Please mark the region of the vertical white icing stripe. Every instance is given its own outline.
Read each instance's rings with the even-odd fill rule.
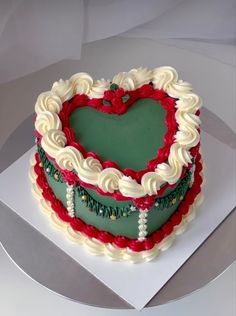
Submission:
[[[147,222],[148,210],[146,209],[144,210],[140,209],[139,211],[138,230],[139,228],[138,240],[140,241],[144,241],[146,238],[148,232],[147,231]]]
[[[74,191],[73,186],[69,185],[69,183],[67,183],[66,193],[67,205],[68,214],[72,217],[75,217],[74,199]]]

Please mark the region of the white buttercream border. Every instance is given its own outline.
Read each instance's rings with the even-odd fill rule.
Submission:
[[[175,226],[173,232],[159,243],[155,245],[152,249],[139,252],[135,252],[127,248],[121,249],[111,243],[103,243],[94,238],[90,238],[84,234],[76,231],[67,223],[61,220],[53,210],[50,205],[50,203],[45,200],[42,195],[42,191],[37,184],[36,180],[37,176],[34,171],[35,159],[35,155],[31,156],[29,176],[32,186],[32,192],[34,196],[38,201],[41,209],[49,216],[55,228],[64,231],[68,239],[77,244],[83,245],[88,252],[93,255],[104,255],[112,260],[120,261],[122,260],[129,261],[133,263],[146,262],[153,260],[163,251],[167,250],[173,243],[176,237],[181,234],[186,230],[188,225],[196,216],[196,208],[203,202],[203,194],[200,192],[189,209],[188,213],[184,215],[180,224]]]
[[[85,94],[90,98],[102,98],[106,90],[109,89],[111,82],[103,79],[94,81],[91,76],[85,73],[80,73],[73,75],[70,79],[65,81],[61,79],[53,84],[51,91],[40,94],[35,105],[35,110],[37,114],[35,125],[36,130],[42,135],[42,139],[41,143],[43,148],[57,163],[63,170],[75,170],[78,176],[83,182],[97,186],[105,192],[112,193],[119,191],[125,196],[133,198],[138,198],[156,194],[162,184],[167,182],[172,185],[177,182],[181,175],[183,166],[187,166],[191,161],[190,149],[198,144],[200,139],[198,131],[200,120],[196,113],[201,106],[201,98],[192,92],[192,88],[190,84],[178,79],[178,74],[174,68],[166,66],[153,69],[143,68],[133,69],[127,73],[123,72],[116,75],[112,81],[127,91],[136,89],[147,83],[152,82],[155,89],[162,89],[169,95],[177,99],[176,104],[177,111],[175,115],[178,126],[178,130],[175,136],[175,141],[170,148],[170,152],[167,163],[159,163],[155,171],[144,174],[140,184],[134,179],[127,177],[121,172],[114,168],[106,168],[105,170],[97,159],[90,157],[84,158],[79,150],[70,146],[66,146],[66,138],[61,129],[61,123],[58,114],[62,107],[63,102],[70,99],[74,95],[78,93]]]

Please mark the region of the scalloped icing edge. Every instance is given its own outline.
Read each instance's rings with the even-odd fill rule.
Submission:
[[[184,215],[180,224],[175,226],[173,232],[167,236],[159,243],[155,245],[152,249],[139,252],[135,252],[127,248],[119,248],[111,243],[103,243],[94,238],[88,238],[85,234],[76,231],[67,223],[61,220],[53,210],[48,202],[43,198],[41,189],[39,187],[36,182],[36,175],[34,169],[35,159],[33,154],[30,160],[29,178],[31,182],[33,195],[38,201],[42,211],[49,216],[54,227],[59,230],[64,232],[68,239],[74,243],[82,245],[90,254],[98,256],[104,255],[111,260],[120,261],[128,261],[134,263],[147,262],[152,260],[158,256],[163,251],[167,250],[173,243],[176,237],[182,234],[187,229],[188,225],[196,216],[196,209],[203,201],[203,196],[202,191],[197,195],[193,204],[189,208],[189,212],[185,215]],[[202,170],[201,173],[201,177],[203,173]]]
[[[61,129],[61,123],[58,115],[64,101],[69,99],[78,92],[74,87],[86,89],[79,92],[85,94],[91,98],[103,97],[104,93],[108,88],[108,81],[104,80],[98,80],[93,83],[92,77],[85,73],[74,74],[70,79],[65,81],[61,79],[54,83],[51,91],[40,94],[35,105],[35,110],[37,114],[35,125],[37,131],[42,137],[42,146],[46,153],[54,159],[63,170],[67,170],[68,165],[76,171],[79,178],[88,184],[97,186],[105,192],[114,193],[115,188],[124,196],[134,198],[144,197],[146,195],[153,195],[153,187],[149,185],[154,181],[157,186],[163,181],[172,184],[176,183],[180,177],[184,165],[185,167],[191,158],[190,149],[199,143],[200,136],[198,131],[200,120],[196,113],[202,104],[201,98],[193,92],[190,84],[178,79],[178,75],[175,69],[168,66],[151,69],[144,68],[132,69],[127,73],[123,72],[116,75],[112,81],[127,91],[133,90],[137,89],[140,85],[152,81],[155,89],[163,90],[170,96],[177,99],[175,116],[179,127],[175,135],[175,141],[171,146],[170,153],[166,163],[162,163],[158,165],[154,172],[148,172],[143,176],[140,184],[134,179],[126,176],[122,173],[117,177],[117,168],[109,168],[109,178],[116,184],[111,188],[107,187],[101,180],[104,175],[104,170],[98,160],[90,157],[84,158],[82,154],[79,150],[66,145],[66,138],[64,133]],[[42,98],[46,98],[47,102],[51,96],[51,103],[45,108]]]

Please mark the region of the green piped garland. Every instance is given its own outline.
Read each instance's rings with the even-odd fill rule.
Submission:
[[[81,202],[85,204],[89,211],[94,212],[99,216],[110,218],[111,220],[115,220],[122,217],[127,217],[133,212],[138,210],[133,204],[123,207],[112,207],[104,205],[92,198],[88,192],[78,183],[75,189],[75,193],[79,195]],[[185,175],[185,176],[178,185],[172,192],[167,195],[163,197],[156,197],[154,208],[158,211],[164,211],[182,200],[184,196],[186,191],[189,186],[191,178],[191,173],[189,169]],[[61,183],[65,182],[59,170],[55,168],[54,164],[49,161],[46,156],[43,148],[37,145],[37,149],[39,154],[42,165],[48,176],[52,177],[56,181]]]
[[[65,182],[59,170],[55,168],[55,167],[47,158],[45,152],[42,147],[40,147],[37,143],[37,150],[39,154],[40,159],[44,169],[49,176],[53,177],[55,181],[63,183],[64,182]]]
[[[121,208],[119,207],[114,207],[106,206],[97,201],[91,197],[85,189],[79,185],[76,188],[82,202],[88,207],[88,210],[96,213],[96,215],[99,215],[103,217],[108,217],[113,220],[115,220],[121,217],[127,217],[134,211],[136,211],[136,208],[131,204],[127,206]]]
[[[191,172],[188,170],[185,175],[185,176],[178,185],[172,192],[167,195],[163,197],[157,197],[155,201],[155,206],[159,209],[157,210],[163,211],[166,209],[179,202],[183,199],[186,191],[189,186],[191,177]]]

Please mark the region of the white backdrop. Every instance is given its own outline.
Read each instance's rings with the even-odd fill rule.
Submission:
[[[9,81],[36,71],[64,59],[80,59],[82,44],[120,34],[127,37],[141,37],[157,39],[188,39],[233,45],[236,41],[236,4],[235,0],[139,0],[40,0],[0,0],[0,83]]]

